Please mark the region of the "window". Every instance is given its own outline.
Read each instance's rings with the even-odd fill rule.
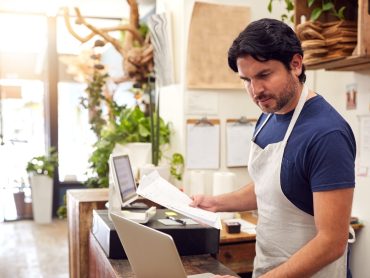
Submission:
[[[12,194],[23,185],[28,183],[28,178],[25,170],[27,162],[32,156],[44,154],[46,142],[45,133],[45,81],[46,27],[46,18],[42,16],[9,14],[0,13],[0,37],[5,38],[0,45],[0,165],[1,169],[0,178],[1,195],[10,196],[2,201],[6,202],[13,198]],[[14,210],[7,210],[3,208],[5,213],[1,218],[12,219],[16,217]],[[28,33],[24,31],[25,24],[33,31]]]
[[[60,181],[75,181],[82,182],[87,179],[86,172],[88,169],[88,158],[93,150],[92,145],[96,142],[97,138],[90,128],[88,111],[80,105],[80,101],[81,97],[86,97],[85,89],[87,85],[83,82],[76,81],[76,75],[69,74],[66,63],[60,62],[60,67],[58,89],[58,129],[59,169],[59,175]],[[63,17],[57,17],[57,42],[58,56],[69,60],[74,59],[75,63],[79,58],[89,64],[89,56],[92,50],[92,46],[98,37],[95,37],[87,42],[82,44],[68,32]],[[122,68],[122,56],[109,44],[96,50],[102,55],[102,63],[108,66],[108,72],[111,77],[120,77],[123,75]],[[107,88],[110,92],[114,91],[115,100],[120,104],[126,103],[130,106],[135,104],[135,100],[132,93],[128,91],[132,84],[125,84],[117,85],[111,82]],[[111,27],[119,24],[121,21],[109,19],[97,19],[87,18],[88,22],[98,27]],[[77,25],[71,21],[72,27],[82,37],[89,35],[90,31],[83,26]],[[117,39],[121,36],[119,32],[109,33]],[[84,51],[84,56],[80,55]]]

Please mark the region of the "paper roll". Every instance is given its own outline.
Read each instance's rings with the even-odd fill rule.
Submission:
[[[190,171],[190,195],[192,195],[205,194],[205,190],[206,176],[204,171],[200,171],[194,170],[192,171]]]
[[[213,175],[213,188],[212,186],[213,194],[214,196],[234,191],[235,178],[235,174],[231,172],[215,172]]]
[[[215,172],[213,175],[213,186],[212,188],[214,197],[216,195],[218,195],[228,193],[234,191],[235,178],[236,178],[234,173],[230,172]],[[219,213],[221,219],[231,219],[234,217],[235,213],[231,212],[218,212],[218,215]]]

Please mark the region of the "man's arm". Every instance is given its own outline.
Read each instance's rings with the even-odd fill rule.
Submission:
[[[190,206],[196,207],[215,212],[228,212],[242,211],[253,210],[257,209],[256,195],[254,189],[254,183],[252,182],[238,190],[233,192],[215,196],[211,196],[199,195],[192,196],[193,202]]]
[[[353,194],[353,188],[341,189],[330,191],[314,192],[313,196],[314,206],[314,213],[315,223],[317,230],[317,235],[303,247],[284,263],[262,276],[264,278],[272,277],[276,278],[283,277],[296,278],[309,277],[324,267],[342,256],[347,246],[349,222],[351,213]]]

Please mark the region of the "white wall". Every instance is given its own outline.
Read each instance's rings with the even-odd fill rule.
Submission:
[[[205,90],[187,90],[185,86],[186,53],[188,28],[194,0],[157,0],[157,6],[160,12],[165,8],[172,14],[173,28],[172,32],[174,37],[173,45],[175,52],[175,68],[177,84],[161,90],[161,114],[164,118],[173,122],[176,133],[173,141],[174,151],[179,151],[185,154],[186,139],[185,122],[188,117],[203,116],[203,115],[187,115],[188,96],[204,94]],[[368,85],[370,78],[370,71],[361,73],[345,72],[328,72],[320,69],[319,71],[307,71],[307,84],[331,103],[346,119],[350,123],[358,142],[359,131],[357,115],[369,114],[370,96],[370,89]],[[370,266],[367,261],[370,256],[370,203],[368,199],[370,195],[370,177],[356,177],[356,187],[353,208],[353,215],[358,216],[366,227],[357,233],[357,241],[353,246],[351,260],[351,267],[354,278],[363,278],[370,277]],[[234,118],[243,115],[250,117],[258,117],[260,111],[251,101],[246,93],[242,90],[206,90],[208,94],[218,102],[218,112],[215,116],[221,120],[221,170],[231,170],[237,174],[237,186],[241,186],[250,180],[245,168],[234,170],[225,167],[225,139],[224,123],[227,118]],[[274,11],[272,15],[266,10],[268,0],[258,1],[236,0],[232,1],[222,0],[204,1],[204,2],[219,3],[225,3],[231,5],[243,5],[251,7],[251,19],[255,20],[264,17],[273,17],[279,19],[281,7],[274,6]],[[354,110],[346,110],[346,84],[357,83],[358,89],[358,108]],[[209,194],[212,181],[212,171],[208,171],[207,187]],[[185,176],[185,190],[188,182],[187,174]],[[274,5],[279,5],[277,0]]]
[[[370,87],[368,86],[370,79],[370,71],[354,73],[355,72],[328,72],[321,70],[314,73],[314,89],[326,98],[350,124],[356,137],[357,145],[357,168],[359,165],[358,159],[359,155],[359,115],[370,115],[369,111],[370,99]],[[362,230],[357,233],[357,240],[352,249],[351,261],[350,263],[354,278],[370,277],[370,266],[368,263],[370,256],[370,204],[369,200],[370,192],[370,177],[362,177],[356,176],[356,184],[353,207],[353,211],[352,215],[358,216],[365,226]],[[358,91],[357,109],[353,110],[346,110],[346,98],[345,93],[347,84],[356,83]]]
[[[221,125],[221,166],[219,170],[231,171],[237,174],[236,187],[241,187],[251,180],[250,179],[246,168],[238,168],[230,169],[225,166],[225,123],[227,118],[238,118],[242,116],[246,116],[250,118],[257,118],[260,113],[259,109],[252,102],[247,95],[243,88],[239,90],[188,90],[185,85],[186,75],[186,59],[188,35],[191,16],[195,0],[157,0],[157,12],[160,13],[164,11],[168,11],[172,22],[172,29],[174,56],[174,67],[176,83],[177,84],[161,89],[161,117],[174,123],[174,128],[175,134],[172,141],[172,152],[181,151],[184,155],[186,152],[186,144],[185,140],[186,136],[185,127],[186,119],[203,117],[205,115],[197,114],[191,114],[189,107],[189,102],[191,98],[195,98],[208,94],[208,101],[211,97],[217,106],[217,113],[213,114],[207,114],[207,117],[220,119]],[[237,0],[208,0],[203,2],[251,7],[251,21],[263,17],[273,17],[267,10],[268,1],[261,1],[258,5],[255,1]],[[211,194],[212,176],[213,170],[206,171],[207,176],[206,193]],[[189,192],[188,171],[184,176],[184,187],[185,191]],[[205,100],[204,103],[199,103],[200,106],[208,106]],[[274,18],[279,18],[280,13],[276,12]],[[274,6],[276,11],[282,10]]]

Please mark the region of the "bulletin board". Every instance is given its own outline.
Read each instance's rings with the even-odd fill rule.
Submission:
[[[228,50],[234,40],[250,21],[250,11],[249,7],[239,6],[224,5],[195,2],[190,24],[188,44],[187,63],[187,87],[197,89],[239,89],[243,88],[242,83],[235,73],[228,67],[227,56]]]

